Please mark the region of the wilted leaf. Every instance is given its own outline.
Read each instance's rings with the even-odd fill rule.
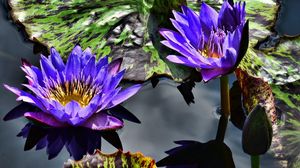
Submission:
[[[148,157],[146,157],[141,153],[129,153],[131,152],[124,153],[121,151],[111,154],[105,154],[98,150],[97,151],[94,155],[86,155],[82,160],[78,161],[68,160],[64,165],[65,168],[85,168],[89,167],[96,168],[96,167],[103,168],[156,168],[155,162],[152,158]]]
[[[242,138],[242,144],[244,152],[250,155],[256,156],[257,155],[265,154],[269,149],[271,145],[273,133],[272,126],[268,117],[266,113],[266,109],[262,106],[259,103],[251,112],[247,117],[247,118],[244,124]]]
[[[274,124],[276,122],[277,116],[275,106],[274,98],[272,93],[272,89],[270,85],[262,79],[253,77],[248,74],[240,69],[237,69],[235,72],[242,92],[243,101],[243,105],[247,113],[251,112],[257,104],[261,103],[264,107],[269,118]]]

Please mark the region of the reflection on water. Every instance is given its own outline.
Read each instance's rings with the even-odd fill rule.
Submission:
[[[218,80],[211,81],[209,84],[198,83],[193,91],[195,98],[195,104],[187,105],[177,89],[177,85],[170,81],[164,79],[154,90],[149,83],[140,92],[123,105],[132,112],[141,120],[142,124],[138,124],[126,122],[124,128],[118,132],[122,141],[124,150],[133,152],[140,151],[148,156],[152,156],[155,160],[159,160],[167,156],[164,152],[174,147],[173,141],[182,140],[193,140],[205,142],[215,138],[219,115],[215,112],[219,102],[219,84]],[[43,167],[45,168],[62,167],[64,161],[70,157],[68,153],[64,148],[57,157],[50,161],[48,161],[45,150],[36,151],[32,150],[24,152],[24,139],[15,137],[26,124],[28,122],[21,119],[8,122],[0,121],[0,137],[1,141],[0,148],[0,161],[2,167]],[[21,35],[12,24],[5,19],[5,15],[1,15],[0,18],[0,83],[7,83],[11,85],[18,86],[25,80],[24,75],[19,67],[21,58],[25,58],[37,66],[37,55],[32,54],[32,44],[24,41]],[[228,127],[225,139],[225,143],[230,147],[236,167],[241,168],[250,168],[250,157],[243,152],[241,146],[241,131],[236,128],[230,123]],[[15,96],[2,88],[1,86],[0,91],[0,118],[2,119],[6,113],[16,105]],[[262,168],[278,167],[277,163],[269,153],[262,157]],[[115,148],[103,141],[101,149],[105,152],[114,152]],[[4,11],[1,6],[0,10]]]
[[[75,128],[71,127],[61,128],[55,128],[38,125],[32,123],[28,123],[17,136],[21,137],[26,138],[24,149],[26,151],[31,149],[35,147],[36,150],[40,150],[46,148],[47,155],[49,160],[55,158],[60,152],[63,149],[64,145],[71,157],[72,157],[76,160],[81,160],[86,153],[93,154],[96,149],[101,149],[101,139],[104,138],[115,147],[118,149],[122,149],[122,145],[119,138],[118,134],[114,131],[96,131],[89,129],[81,127]]]

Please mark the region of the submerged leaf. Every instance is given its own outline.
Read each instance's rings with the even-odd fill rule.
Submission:
[[[124,153],[121,151],[116,152],[112,154],[105,154],[98,150],[97,151],[94,155],[86,155],[82,160],[78,161],[74,161],[69,159],[64,165],[65,168],[80,168],[91,167],[112,168],[156,168],[155,162],[152,158],[148,157],[146,157],[141,153],[129,153],[131,152]]]

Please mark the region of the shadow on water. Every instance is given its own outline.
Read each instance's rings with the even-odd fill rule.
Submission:
[[[124,128],[118,132],[122,141],[124,150],[133,152],[140,151],[146,155],[152,157],[157,161],[167,156],[164,152],[174,147],[173,141],[185,139],[198,141],[207,142],[215,138],[219,115],[215,112],[220,102],[219,93],[219,84],[218,80],[211,81],[209,84],[197,83],[193,91],[195,98],[195,103],[188,106],[176,88],[177,85],[168,80],[162,80],[154,90],[150,84],[144,87],[141,92],[136,95],[123,105],[132,112],[141,120],[142,125],[126,122]],[[0,121],[0,137],[1,141],[0,148],[0,158],[1,166],[6,167],[42,167],[47,168],[58,167],[62,167],[64,161],[68,160],[69,156],[67,151],[63,149],[57,157],[49,162],[45,150],[34,151],[34,150],[23,152],[25,141],[21,138],[16,137],[27,121],[20,119],[8,122]],[[21,87],[20,83],[25,80],[24,75],[19,67],[21,63],[21,58],[25,58],[35,65],[38,65],[38,55],[32,54],[33,44],[25,41],[22,35],[17,30],[14,25],[7,20],[5,11],[1,5],[0,26],[0,83],[6,83],[14,86]],[[226,145],[231,149],[235,166],[239,168],[250,168],[250,157],[242,151],[241,140],[242,132],[230,123],[229,123],[225,139]],[[6,113],[16,105],[15,96],[7,91],[0,86],[0,118],[2,119]],[[282,18],[281,25],[287,25],[300,22],[294,19],[300,19],[289,13],[293,11],[297,14],[297,10],[294,4],[298,3],[298,0],[287,0],[285,5],[289,10],[285,10],[288,14],[282,14]],[[262,168],[279,167],[269,152],[262,157]],[[278,30],[284,34],[292,34],[299,30],[299,25],[294,26],[278,26]],[[102,150],[105,152],[115,152],[115,148],[103,141]],[[235,80],[232,77],[231,81]]]

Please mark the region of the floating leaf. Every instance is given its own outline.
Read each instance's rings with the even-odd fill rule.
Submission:
[[[299,167],[300,163],[300,147],[299,149],[300,143],[300,80],[297,81],[292,83],[281,85],[273,85],[272,87],[276,100],[276,105],[280,114],[281,114],[283,123],[282,121],[281,126],[279,132],[278,142],[275,149],[276,155],[279,159],[285,160],[287,161],[286,166],[288,167],[295,168]]]
[[[124,153],[121,151],[116,152],[112,154],[105,154],[98,150],[97,151],[94,155],[86,155],[82,160],[78,161],[74,161],[69,159],[64,165],[65,168],[83,168],[87,167],[112,168],[156,168],[155,162],[152,158],[148,157],[146,157],[141,153],[129,153],[131,152]]]
[[[259,103],[251,112],[247,117],[247,118],[244,124],[242,138],[242,144],[244,152],[250,155],[256,156],[257,155],[265,154],[269,149],[271,145],[273,133],[272,126],[268,117],[266,113],[266,109],[262,106]]]
[[[99,1],[95,0],[88,1],[80,0],[70,0],[66,1],[50,0],[37,1],[33,0],[8,0],[9,4],[12,9],[11,12],[12,17],[15,22],[23,25],[30,40],[42,44],[48,48],[54,46],[62,55],[62,57],[66,59],[74,44],[79,44],[84,48],[89,47],[100,57],[109,54],[112,60],[123,57],[122,67],[127,69],[124,79],[135,81],[144,81],[149,79],[153,76],[167,76],[177,81],[181,81],[189,77],[189,72],[175,66],[166,64],[151,42],[149,35],[148,22],[148,18],[151,10],[158,11],[158,10],[170,13],[174,6],[178,7],[182,4],[183,0],[166,1],[149,0],[145,1],[139,0],[103,0]]]

